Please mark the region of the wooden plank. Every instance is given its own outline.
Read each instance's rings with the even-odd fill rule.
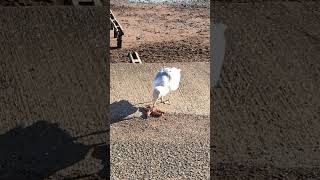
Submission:
[[[142,62],[137,52],[130,52],[129,54],[129,58],[132,64],[133,63],[142,63]]]

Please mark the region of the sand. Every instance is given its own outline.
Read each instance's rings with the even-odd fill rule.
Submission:
[[[319,80],[320,70],[319,56],[320,48],[319,44],[320,30],[319,11],[320,3],[276,2],[272,3],[215,3],[211,10],[213,18],[211,22],[223,21],[228,27],[226,31],[226,53],[221,76],[222,88],[218,89],[212,89],[211,130],[211,149],[212,177],[219,179],[265,179],[320,179],[320,146],[319,142],[320,136],[320,116],[319,112],[320,106]]]
[[[209,61],[209,8],[198,6],[192,7],[181,5],[155,4],[114,3],[111,2],[111,8],[116,18],[122,26],[125,34],[123,37],[123,49],[115,49],[116,45],[116,39],[113,38],[113,32],[110,33],[111,43],[111,63],[124,62],[129,62],[129,58],[127,56],[130,51],[134,51],[138,52],[142,61],[146,63],[159,62],[198,62]]]

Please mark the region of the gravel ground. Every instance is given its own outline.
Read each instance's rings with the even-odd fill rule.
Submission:
[[[0,15],[0,57],[0,175],[0,179],[62,179],[80,177],[84,179],[105,179],[108,168],[106,154],[109,150],[105,143],[108,128],[105,105],[108,104],[105,94],[106,86],[106,66],[104,59],[106,55],[107,39],[105,31],[108,27],[105,23],[105,8],[42,8],[30,7],[28,8],[0,8]]]
[[[181,114],[165,114],[165,116],[160,118],[150,118],[146,120],[141,118],[135,118],[117,123],[112,124],[110,133],[111,137],[111,174],[113,179],[126,179],[130,178],[137,179],[166,179],[170,178],[177,179],[209,179],[209,116],[200,116]]]
[[[320,48],[320,23],[319,18],[320,3],[312,2],[307,3],[291,2],[277,3],[215,3],[211,9],[213,20],[225,23],[228,27],[226,31],[226,54],[222,74],[222,89],[212,89],[211,134],[212,162],[212,177],[219,179],[235,179],[233,177],[240,179],[319,179],[320,153],[319,134],[320,100],[319,88],[320,70],[319,56]]]

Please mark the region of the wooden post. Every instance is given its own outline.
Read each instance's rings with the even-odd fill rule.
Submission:
[[[121,26],[117,21],[114,16],[111,10],[110,11],[110,20],[111,26],[110,24],[110,29],[114,31],[114,38],[117,38],[117,48],[122,48],[122,37],[124,34]]]
[[[114,28],[114,38],[117,38],[118,36],[118,32],[117,28]]]
[[[110,30],[113,30],[114,26],[112,21],[110,21]]]
[[[118,35],[117,40],[117,48],[122,48],[122,35]]]

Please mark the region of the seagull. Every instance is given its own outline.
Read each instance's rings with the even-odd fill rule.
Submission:
[[[179,87],[181,76],[181,69],[180,69],[173,67],[172,68],[168,67],[163,67],[165,68],[161,68],[157,73],[155,78],[153,82],[153,104],[152,109],[154,108],[158,100],[160,99],[162,104],[163,103],[166,104],[166,103],[170,104],[170,102],[169,100],[165,101],[164,102],[163,97],[167,95],[169,93],[177,90]]]

